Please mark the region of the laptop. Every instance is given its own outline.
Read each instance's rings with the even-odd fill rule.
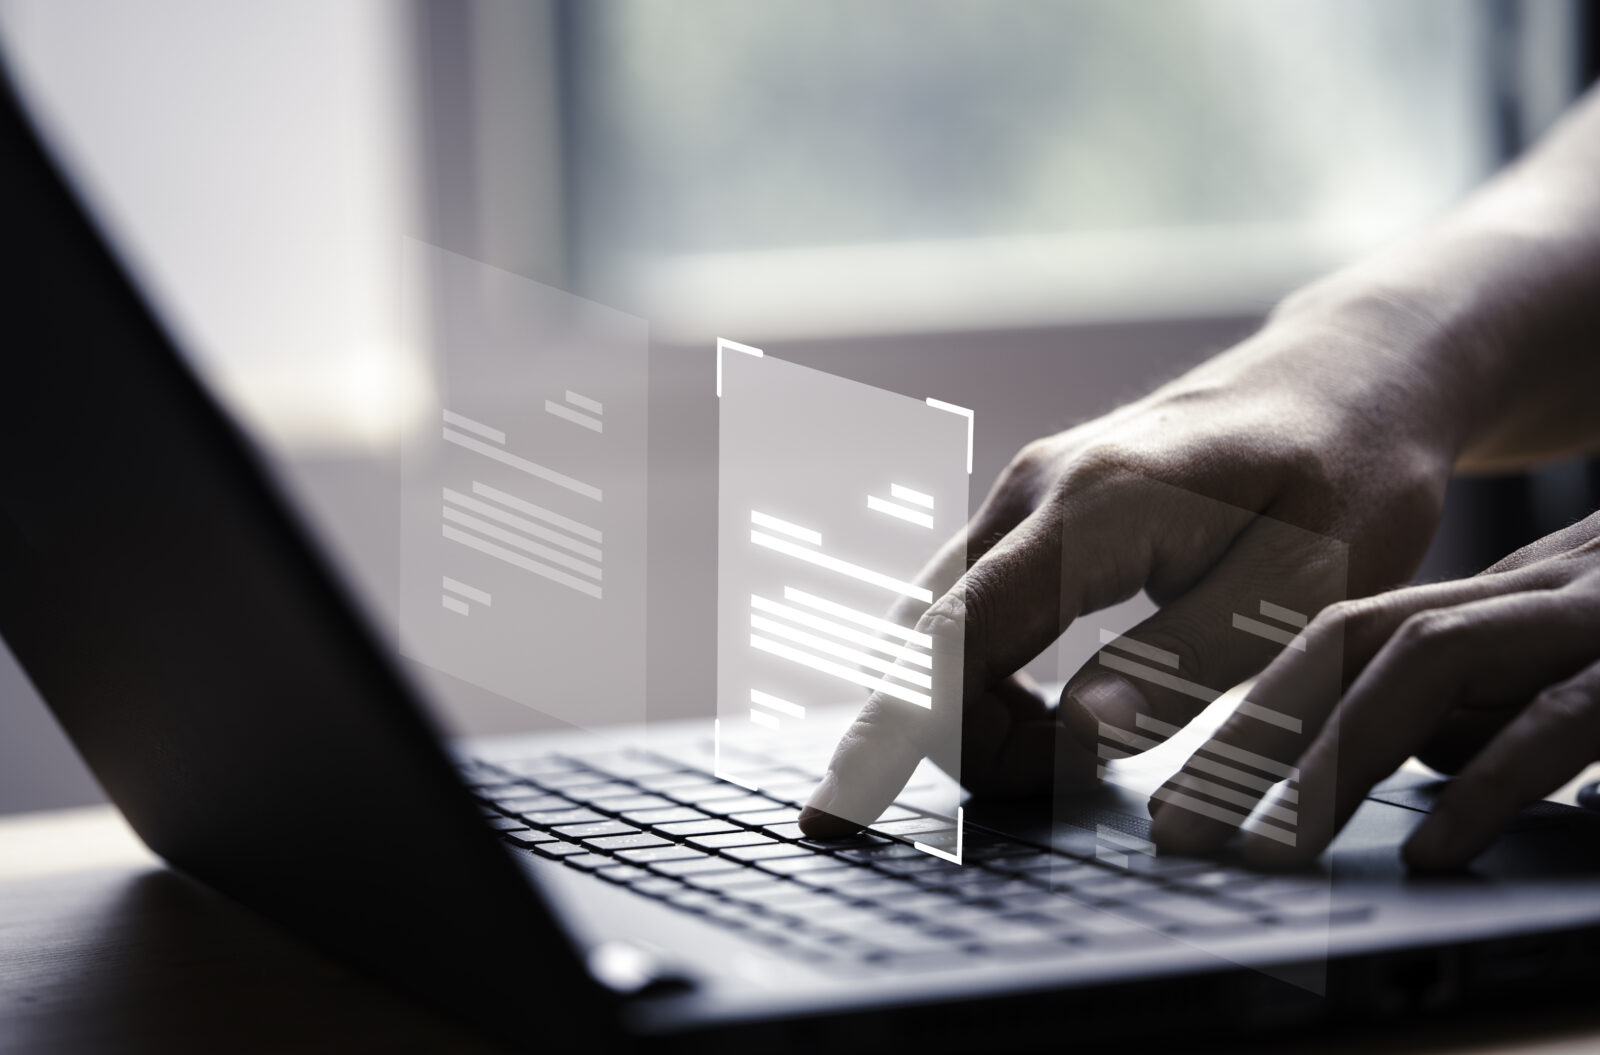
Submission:
[[[1313,874],[1260,876],[1232,863],[1141,854],[1143,803],[1123,786],[1056,803],[966,803],[962,863],[921,851],[915,837],[940,821],[911,803],[894,804],[867,833],[828,842],[805,839],[794,820],[817,775],[783,758],[741,760],[757,791],[715,778],[708,722],[616,731],[603,742],[580,732],[445,743],[389,647],[358,610],[247,438],[202,386],[93,224],[9,87],[0,106],[8,257],[7,350],[0,358],[0,632],[110,797],[143,840],[173,867],[411,998],[514,1046],[566,1045],[629,1037],[806,1047],[827,1043],[1001,1043],[1293,1027],[1468,1005],[1514,1007],[1581,987],[1600,958],[1600,818],[1549,803],[1529,810],[1463,879],[1408,879],[1396,849],[1430,806],[1436,782],[1403,774],[1379,787]]]

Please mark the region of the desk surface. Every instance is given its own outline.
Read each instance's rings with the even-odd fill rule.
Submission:
[[[311,951],[272,925],[164,868],[138,841],[112,808],[100,807],[0,818],[0,1051],[12,1053],[159,1051],[490,1051],[468,1034]],[[1390,1031],[1330,1043],[1310,1039],[1286,1049],[1281,1038],[1265,1051],[1319,1053],[1355,1048],[1378,1055],[1386,1052],[1563,1055],[1600,1050],[1600,1008],[1515,1023]]]

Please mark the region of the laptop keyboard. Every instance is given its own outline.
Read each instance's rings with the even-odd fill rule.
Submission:
[[[508,843],[738,932],[754,942],[813,964],[844,967],[950,966],[966,960],[1054,957],[1095,949],[1122,949],[1278,927],[1318,927],[1356,922],[1370,914],[1370,905],[1330,902],[1326,879],[1264,876],[1212,862],[1126,852],[1126,841],[1076,828],[1053,850],[966,828],[961,867],[911,845],[949,833],[950,822],[895,804],[867,831],[844,839],[814,840],[803,836],[795,819],[816,778],[778,766],[764,773],[757,793],[658,755],[629,752],[590,758],[555,755],[501,763],[468,762],[462,770],[489,823]]]

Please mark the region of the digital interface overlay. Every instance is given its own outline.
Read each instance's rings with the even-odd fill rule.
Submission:
[[[967,520],[972,424],[971,412],[934,400],[914,399],[770,357],[748,346],[725,340],[719,344],[718,674],[716,740],[718,776],[755,788],[772,759],[802,772],[822,773],[837,742],[871,695],[925,755],[900,800],[938,816],[905,817],[903,811],[846,819],[912,840],[934,854],[959,857],[961,657],[960,631],[936,641],[914,625],[925,609],[952,584],[927,570],[940,546],[964,531]]]
[[[575,725],[592,729],[645,720],[645,600],[648,332],[644,321],[465,257],[412,240],[405,258],[407,336],[431,359],[435,396],[402,445],[400,650],[430,667]]]

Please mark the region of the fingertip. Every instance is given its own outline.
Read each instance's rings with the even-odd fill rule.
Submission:
[[[1075,719],[1074,729],[1087,734],[1092,742],[1098,739],[1102,723],[1131,733],[1137,729],[1139,716],[1150,714],[1150,705],[1143,692],[1129,680],[1118,675],[1103,671],[1097,671],[1081,682],[1068,688],[1064,698],[1076,705],[1090,721]]]
[[[1240,848],[1245,861],[1252,867],[1265,871],[1293,871],[1308,867],[1319,856],[1320,848],[1310,845],[1302,839],[1290,844],[1255,833],[1247,832]]]
[[[1197,828],[1192,815],[1186,815],[1186,811],[1176,807],[1158,807],[1154,812],[1150,827],[1150,838],[1160,852],[1182,856],[1199,856],[1214,849],[1213,840],[1205,837]]]
[[[1434,873],[1456,871],[1464,867],[1470,858],[1463,850],[1459,839],[1455,838],[1450,825],[1443,815],[1435,813],[1422,823],[1401,847],[1401,858],[1409,870],[1421,873]]]
[[[1222,824],[1190,809],[1181,802],[1168,801],[1164,796],[1183,792],[1182,776],[1178,775],[1156,792],[1160,799],[1153,796],[1149,807],[1152,818],[1150,829],[1151,838],[1160,852],[1184,856],[1202,856],[1216,851],[1227,839],[1234,829],[1231,825]]]
[[[808,805],[803,808],[798,817],[798,823],[802,833],[812,838],[836,838],[853,834],[861,830],[864,826]]]

